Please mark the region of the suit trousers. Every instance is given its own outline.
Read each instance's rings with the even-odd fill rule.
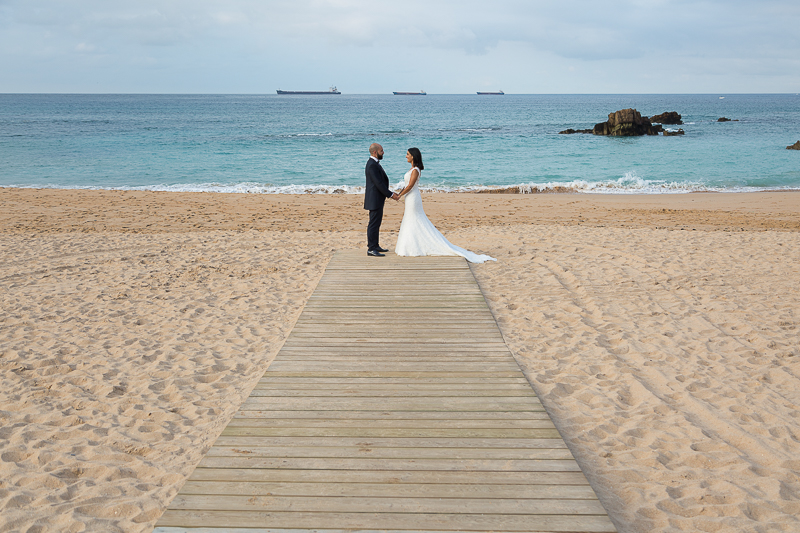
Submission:
[[[368,250],[370,251],[379,249],[379,233],[383,215],[383,206],[378,209],[373,210],[369,210],[369,222],[367,228],[367,236]]]

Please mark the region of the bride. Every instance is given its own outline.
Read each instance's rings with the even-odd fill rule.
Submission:
[[[480,255],[451,244],[436,228],[427,217],[424,211],[419,186],[419,179],[421,171],[424,167],[422,162],[421,153],[418,148],[411,148],[407,150],[406,159],[411,164],[411,168],[404,176],[404,188],[398,193],[401,198],[405,198],[405,209],[395,250],[397,256],[461,256],[473,263],[482,263],[489,260],[497,260],[487,255]]]

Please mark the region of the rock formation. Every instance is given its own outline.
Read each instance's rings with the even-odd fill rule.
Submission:
[[[647,117],[642,117],[637,110],[629,108],[617,111],[608,115],[608,121],[594,125],[593,132],[596,135],[625,136],[657,135],[659,131],[664,131],[661,127],[654,127]]]
[[[681,115],[674,111],[670,112],[666,112],[649,118],[652,123],[656,123],[670,125],[681,125],[683,124]]]
[[[723,122],[736,121],[740,121],[737,119],[732,119],[734,120],[725,117],[721,117],[716,121],[719,122]]]
[[[591,129],[569,129],[559,132],[560,134],[589,133],[596,135],[617,136],[628,136],[657,135],[661,133],[668,135],[684,135],[682,128],[676,132],[666,132],[661,123],[653,125],[648,117],[642,115],[635,109],[630,108],[617,111],[608,115],[608,121],[597,124]],[[653,118],[659,118],[669,124],[673,123],[681,124],[681,115],[676,112],[668,112]],[[677,122],[667,122],[677,120]]]
[[[683,129],[679,129],[676,131],[672,131],[664,130],[663,135],[665,136],[669,136],[684,135],[685,133]]]
[[[790,150],[800,150],[800,140],[797,141],[797,142],[792,145],[787,146],[786,148]]]
[[[593,133],[593,129],[587,129],[577,130],[570,128],[569,129],[562,131],[559,132],[559,134],[566,134],[585,133],[589,134]]]

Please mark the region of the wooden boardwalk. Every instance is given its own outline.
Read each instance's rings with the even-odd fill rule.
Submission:
[[[390,254],[383,258],[368,258],[363,251],[337,252],[276,359],[158,522],[155,533],[245,531],[249,533],[313,530],[612,532],[616,529],[507,348],[466,261],[451,257],[400,258]]]

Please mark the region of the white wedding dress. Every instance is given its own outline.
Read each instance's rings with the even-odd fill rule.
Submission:
[[[487,255],[480,255],[451,244],[436,228],[427,217],[423,208],[418,178],[412,189],[404,196],[405,207],[395,251],[397,256],[461,256],[473,263],[482,263],[489,260],[497,260]],[[408,185],[413,168],[404,175],[404,187]]]

